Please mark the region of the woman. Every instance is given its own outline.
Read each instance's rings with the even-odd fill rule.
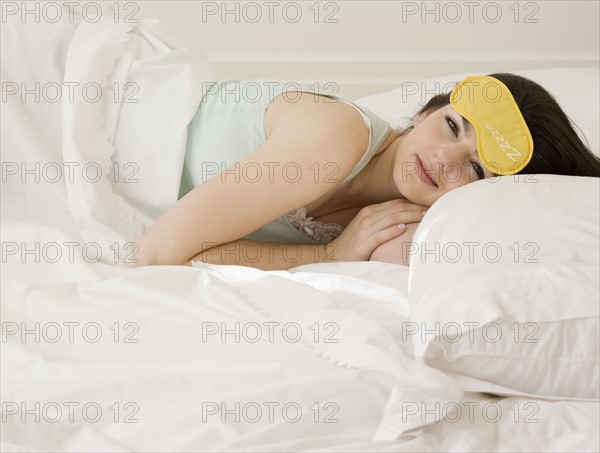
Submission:
[[[407,131],[394,130],[386,121],[342,98],[314,94],[307,91],[283,92],[280,87],[266,92],[267,83],[226,81],[212,87],[203,100],[194,120],[190,124],[180,198],[143,236],[137,256],[137,266],[157,264],[190,265],[192,260],[221,264],[239,264],[267,270],[285,269],[309,263],[378,259],[402,263],[399,244],[410,241],[427,208],[448,191],[482,178],[519,173],[546,173],[600,177],[600,161],[583,144],[554,98],[537,83],[516,75],[502,73],[466,79],[450,94],[435,95],[417,114]],[[495,85],[496,93],[481,89],[484,83]]]

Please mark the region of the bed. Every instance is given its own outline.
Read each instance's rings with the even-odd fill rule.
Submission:
[[[2,389],[2,452],[85,451],[597,451],[599,447],[599,179],[542,175],[475,183],[445,196],[431,208],[415,235],[411,267],[375,261],[304,265],[282,272],[196,262],[194,266],[131,267],[136,240],[163,209],[176,199],[187,125],[212,73],[203,56],[179,47],[152,20],[133,25],[104,21],[90,23],[62,20],[52,24],[7,22],[2,29]],[[598,153],[598,68],[558,69],[524,72],[551,90],[581,129],[594,153]],[[421,99],[406,99],[406,86],[357,101],[397,125],[413,112]],[[76,82],[72,99],[63,91],[57,102],[54,89],[64,81]],[[460,81],[460,73],[423,81],[427,84]],[[475,210],[484,219],[497,216],[497,222],[463,222]],[[21,93],[39,82],[43,99]],[[575,76],[580,84],[564,94],[564,80]],[[464,243],[483,244],[469,260]],[[95,103],[96,86],[111,93]],[[132,137],[142,122],[151,134]]]

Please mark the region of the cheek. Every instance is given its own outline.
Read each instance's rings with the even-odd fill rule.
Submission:
[[[444,167],[441,176],[445,182],[447,187],[451,188],[455,188],[463,186],[478,179],[473,169],[470,165],[460,165],[456,163],[450,163]]]
[[[464,183],[462,182],[467,180],[464,177],[464,171],[462,166],[456,163],[448,163],[444,168],[441,175],[446,185],[454,185]]]

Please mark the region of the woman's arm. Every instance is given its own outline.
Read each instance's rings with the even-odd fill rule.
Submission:
[[[264,270],[286,270],[298,266],[322,262],[337,262],[334,244],[313,244],[306,245],[269,243],[242,239],[234,241],[207,249],[190,260],[186,265],[191,265],[191,261],[199,261],[211,264],[222,264],[241,265]]]
[[[314,165],[335,162],[339,171],[335,176],[340,182],[350,173],[367,148],[369,133],[359,113],[346,103],[317,102],[312,95],[307,95],[280,110],[274,121],[271,133],[267,141],[259,148],[240,162],[237,167],[233,166],[194,189],[167,210],[143,236],[139,245],[136,266],[169,264],[182,265],[189,262],[194,257],[211,248],[239,240],[269,222],[294,209],[318,198],[333,187],[332,183],[324,180],[314,181]],[[259,180],[246,180],[242,177],[236,178],[232,174],[233,168],[244,168],[248,163],[264,169],[273,168],[280,170],[289,163],[300,169],[301,178],[297,181],[286,178],[283,171],[263,171]]]
[[[364,207],[336,239],[327,244],[304,245],[267,243],[243,239],[211,247],[201,253],[185,264],[190,266],[192,261],[200,261],[212,264],[237,264],[267,270],[285,270],[298,266],[320,262],[361,261],[368,259],[403,263],[398,256],[398,251],[402,252],[402,246],[410,244],[413,234],[424,214],[426,207],[413,204],[404,200],[388,200],[390,201]],[[398,229],[400,223],[407,226]]]
[[[379,261],[400,264],[407,266],[409,265],[410,252],[414,233],[421,222],[411,223],[406,225],[406,230],[402,235],[389,240],[380,245],[373,251],[369,260],[372,261]]]

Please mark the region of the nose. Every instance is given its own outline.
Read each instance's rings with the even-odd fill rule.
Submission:
[[[462,142],[460,143],[447,143],[438,147],[434,152],[435,166],[435,170],[440,177],[439,179],[448,182],[454,182],[458,180],[464,169],[464,164],[469,158],[471,151],[467,143]]]
[[[452,163],[456,163],[462,165],[469,157],[471,150],[467,143],[449,143],[440,146],[435,150],[434,155],[436,162],[444,166]]]

